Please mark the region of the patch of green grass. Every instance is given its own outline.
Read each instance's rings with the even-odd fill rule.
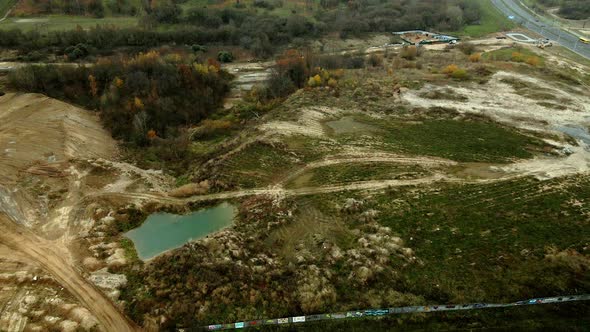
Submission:
[[[297,164],[296,158],[290,154],[284,147],[275,147],[268,144],[258,143],[254,143],[238,153],[229,160],[227,160],[219,173],[222,176],[229,182],[243,188],[248,188],[261,187],[270,184],[273,180],[277,180],[286,175],[292,167]]]
[[[314,169],[304,172],[287,183],[286,187],[298,188],[302,187],[319,186],[369,180],[381,180],[405,178],[413,178],[426,175],[430,173],[418,165],[408,165],[388,163],[369,163],[363,163],[343,164],[327,166]]]
[[[135,262],[139,261],[139,256],[138,258],[137,252],[133,243],[130,239],[126,238],[121,238],[119,242],[121,248],[124,249],[126,259],[130,262]]]
[[[0,18],[1,20],[8,11],[11,8],[15,5],[17,1],[15,0],[0,0]]]
[[[25,31],[36,30],[40,32],[55,31],[70,30],[75,29],[79,26],[83,29],[88,29],[96,26],[97,25],[106,25],[120,27],[128,27],[137,26],[138,21],[138,17],[113,17],[97,18],[77,16],[54,15],[40,17],[26,18],[11,17],[0,23],[0,29],[7,30],[16,29],[20,29]]]
[[[283,179],[291,172],[304,166],[304,163],[319,159],[324,153],[324,148],[318,145],[318,141],[301,136],[291,136],[283,142],[268,143],[264,142],[255,142],[224,161],[220,168],[215,173],[227,184],[244,188],[248,188],[263,187]]]
[[[409,122],[390,119],[373,119],[365,118],[364,121],[381,128],[380,132],[374,135],[380,137],[384,144],[382,148],[390,151],[415,155],[425,155],[436,156],[464,162],[509,162],[517,159],[533,157],[530,150],[538,150],[545,144],[541,141],[524,135],[514,130],[489,121],[474,120],[428,119],[418,122]],[[350,135],[342,138],[343,143],[350,139]]]
[[[445,185],[437,190],[418,193],[414,191],[393,191],[376,197],[373,208],[381,211],[378,221],[399,233],[409,247],[413,248],[423,264],[414,264],[404,271],[404,289],[436,302],[507,301],[522,298],[573,293],[584,293],[590,291],[590,275],[581,271],[589,268],[586,248],[590,232],[587,206],[578,203],[590,197],[590,176],[581,176],[541,182],[531,178],[524,178],[489,184],[467,185]],[[570,252],[557,259],[547,259],[546,255],[551,253],[551,247],[556,251],[575,250],[583,255]]]
[[[494,6],[489,0],[470,0],[477,2],[481,9],[481,15],[480,24],[476,25],[469,25],[463,28],[463,30],[455,33],[466,36],[475,37],[480,37],[494,32],[510,30],[515,27],[515,24],[499,11]]]
[[[514,47],[508,47],[484,53],[482,56],[484,60],[503,61],[524,62],[528,58],[533,57],[537,57],[539,60],[539,66],[543,66],[545,62],[544,58],[536,53],[526,48]],[[521,55],[520,59],[517,59],[512,56],[519,52]],[[515,61],[521,59],[524,61]]]
[[[215,152],[219,145],[232,135],[232,132],[228,130],[228,131],[218,134],[211,137],[207,137],[202,139],[198,139],[192,142],[191,141],[190,149],[191,153],[197,158],[205,158],[211,154]]]

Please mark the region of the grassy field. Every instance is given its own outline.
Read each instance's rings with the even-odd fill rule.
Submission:
[[[6,30],[17,29],[28,31],[33,30],[37,30],[41,32],[52,31],[67,30],[76,29],[79,25],[82,29],[86,29],[100,25],[105,25],[121,27],[127,27],[136,26],[138,21],[138,17],[113,17],[97,18],[78,16],[53,15],[36,18],[25,18],[11,17],[0,23],[0,29]]]
[[[316,160],[322,155],[321,149],[316,145],[317,141],[303,137],[293,137],[286,143],[273,145],[261,143],[253,143],[233,156],[230,160],[225,161],[221,166],[221,170],[217,172],[230,184],[245,188],[263,187],[277,181],[281,180],[291,172],[303,166],[305,162]]]
[[[447,186],[438,192],[425,193],[416,198],[393,193],[379,197],[377,205],[382,209],[386,207],[388,202],[395,198],[403,200],[406,204],[384,212],[380,222],[397,230],[405,238],[412,238],[416,253],[424,262],[424,266],[411,268],[407,276],[407,286],[429,298],[452,302],[489,300],[504,301],[524,296],[547,296],[562,293],[572,293],[590,286],[588,275],[580,274],[584,269],[584,258],[572,251],[561,256],[556,253],[570,249],[583,253],[590,234],[586,208],[574,203],[588,198],[590,177],[579,177],[566,180],[557,179],[549,183],[528,179],[523,179],[488,185]]]
[[[347,183],[356,181],[379,180],[402,178],[410,178],[426,176],[429,172],[417,165],[403,165],[388,163],[356,163],[354,164],[345,164],[322,167],[304,172],[292,180],[288,182],[286,186],[294,188]]]
[[[16,2],[16,0],[0,0],[0,19],[2,19],[9,9],[13,7]]]
[[[543,66],[545,61],[543,57],[539,56],[536,52],[534,52],[529,49],[521,47],[510,47],[496,50],[489,52],[484,53],[482,57],[486,60],[503,61],[513,61],[515,60],[513,56],[516,53],[520,53],[524,61],[529,57],[537,57],[539,60],[539,66]]]
[[[510,30],[516,25],[496,9],[490,1],[486,0],[472,0],[478,2],[480,5],[482,13],[481,12],[482,17],[479,25],[471,25],[464,27],[464,29],[455,33],[471,37],[480,37],[494,32]]]
[[[590,267],[586,254],[590,235],[589,220],[585,217],[589,210],[581,203],[590,197],[590,179],[587,175],[543,182],[528,178],[478,185],[442,185],[437,188],[421,189],[397,189],[383,194],[367,196],[347,194],[316,196],[305,200],[314,200],[326,215],[338,215],[338,202],[350,197],[366,201],[363,210],[374,209],[380,212],[377,222],[394,230],[415,252],[421,263],[395,267],[403,276],[396,286],[423,297],[430,303],[463,303],[485,301],[506,302],[526,298],[590,292],[590,277],[585,271]],[[346,223],[350,225],[358,224],[357,216],[351,215]]]
[[[393,119],[386,120],[382,119],[376,120],[368,118],[358,118],[362,122],[368,123],[381,129],[371,135],[382,142],[382,148],[388,151],[416,155],[425,155],[441,157],[464,162],[507,162],[516,159],[533,157],[531,150],[537,150],[544,145],[540,140],[534,139],[507,128],[491,122],[486,122],[479,119],[470,121],[444,119],[440,120],[428,119],[418,122],[410,122]],[[354,135],[339,135],[342,143],[354,141]]]

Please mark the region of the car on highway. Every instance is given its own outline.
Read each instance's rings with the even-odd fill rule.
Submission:
[[[589,44],[590,44],[590,39],[582,37],[579,38],[579,39],[582,43]]]

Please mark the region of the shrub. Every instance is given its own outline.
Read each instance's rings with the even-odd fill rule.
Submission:
[[[346,58],[345,63],[345,68],[352,69],[359,69],[364,67],[365,62],[363,58],[362,57],[354,56],[356,57],[352,57]]]
[[[338,69],[331,72],[331,76],[336,79],[338,79],[342,78],[344,74],[344,70],[342,69]]]
[[[327,83],[328,86],[332,88],[336,88],[338,84],[336,80],[334,78],[330,78]]]
[[[83,58],[89,55],[89,50],[87,45],[80,43],[74,46],[70,46],[65,49],[64,53],[70,60],[74,60],[78,59]]]
[[[442,69],[442,73],[446,74],[449,77],[451,77],[455,79],[460,79],[460,80],[468,78],[468,74],[466,70],[458,67],[457,65],[453,64],[451,64]]]
[[[274,5],[269,2],[265,0],[254,0],[252,4],[253,8],[254,7],[262,8],[270,10],[274,9]]]
[[[412,60],[416,59],[417,56],[418,58],[419,52],[417,47],[412,45],[413,46],[408,46],[403,48],[400,54],[401,57],[407,60]]]
[[[450,76],[452,73],[459,69],[458,65],[452,64],[447,66],[442,70],[442,74],[443,73]]]
[[[232,62],[234,59],[233,55],[231,52],[225,51],[220,51],[218,54],[217,58],[220,62],[225,63]]]
[[[309,86],[312,87],[317,87],[322,85],[322,79],[320,75],[318,74],[317,74],[314,76],[309,78],[308,83]]]
[[[284,75],[290,78],[290,79],[296,87],[300,88],[305,85],[306,79],[309,75],[309,70],[308,65],[305,60],[299,52],[295,50],[286,50],[283,54],[277,61],[276,67],[279,75],[283,76]]]
[[[474,44],[467,42],[463,42],[465,43],[459,43],[458,45],[458,49],[466,55],[468,55],[472,54],[476,52],[476,48]]]
[[[455,79],[463,80],[468,78],[468,74],[466,70],[464,69],[457,69],[451,73],[451,77]]]
[[[371,54],[368,59],[368,64],[373,67],[378,67],[382,66],[383,62],[383,58],[381,55],[375,54]]]
[[[334,69],[343,68],[345,60],[344,56],[337,54],[332,54],[328,55],[323,55],[318,57],[317,60],[317,65],[323,68],[328,69]]]
[[[37,51],[34,51],[30,52],[23,57],[24,60],[27,61],[32,62],[39,61],[44,58],[44,55]]]
[[[286,73],[282,73],[277,71],[273,71],[268,80],[265,86],[258,97],[258,99],[263,101],[270,100],[287,96],[297,89],[294,83],[291,79]]]
[[[469,56],[469,61],[472,62],[479,62],[481,59],[481,53],[474,53]]]
[[[192,51],[195,53],[201,52],[205,52],[207,51],[206,47],[205,47],[201,45],[195,44],[191,46]]]
[[[511,56],[511,61],[516,62],[524,62],[525,59],[523,54],[519,52],[513,52]]]
[[[530,56],[526,59],[526,63],[532,66],[538,66],[540,63],[540,59],[538,57],[534,56]]]

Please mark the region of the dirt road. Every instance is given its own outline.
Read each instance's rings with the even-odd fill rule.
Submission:
[[[116,308],[114,304],[89,282],[83,278],[81,274],[73,268],[73,264],[65,259],[70,256],[66,249],[55,242],[47,240],[37,236],[27,229],[17,226],[3,214],[0,214],[0,225],[3,229],[0,233],[0,243],[26,256],[37,263],[48,272],[65,288],[73,295],[87,308],[91,311],[101,324],[104,331],[115,331],[119,332],[130,331],[139,331],[138,327]]]
[[[393,187],[414,186],[429,184],[437,182],[473,184],[478,183],[486,183],[498,181],[521,176],[520,174],[510,175],[496,179],[466,179],[448,176],[441,174],[434,174],[434,175],[418,179],[398,180],[374,180],[354,182],[351,183],[316,187],[308,187],[293,189],[286,189],[279,185],[263,188],[248,189],[208,194],[198,195],[185,198],[178,198],[167,196],[163,194],[145,193],[115,192],[101,192],[89,195],[84,198],[89,199],[94,199],[98,197],[107,195],[111,198],[129,199],[142,200],[167,204],[175,204],[184,205],[188,203],[205,201],[222,200],[252,196],[263,195],[282,198],[348,191],[360,191],[364,190],[368,191],[381,190]]]

